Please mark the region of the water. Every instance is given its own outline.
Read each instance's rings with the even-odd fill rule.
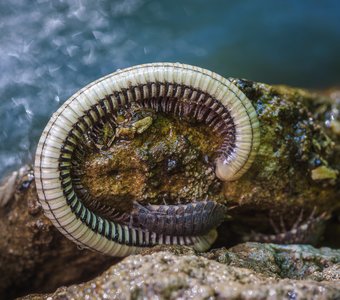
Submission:
[[[155,1],[137,0],[115,1],[40,0],[36,1],[10,0],[0,2],[0,177],[26,162],[32,162],[37,141],[50,116],[69,96],[88,83],[119,68],[123,68],[141,63],[161,61],[183,62],[207,68],[226,76],[241,77],[269,83],[284,83],[297,86],[319,88],[340,84],[340,0],[276,1],[255,0],[241,1],[197,1]]]

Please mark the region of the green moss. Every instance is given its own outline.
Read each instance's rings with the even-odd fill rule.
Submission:
[[[91,202],[86,204],[95,208],[93,201],[114,207],[122,211],[129,211],[133,200],[148,203],[172,203],[189,202],[195,199],[206,199],[207,197],[218,200],[221,196],[221,184],[215,177],[212,162],[215,152],[220,142],[219,137],[212,134],[207,127],[201,124],[193,123],[188,120],[180,120],[173,117],[151,112],[147,117],[134,108],[130,108],[129,114],[134,117],[121,122],[124,126],[117,129],[118,133],[111,147],[104,151],[89,150],[85,160],[85,165],[83,169],[82,183],[91,195]],[[135,127],[142,123],[143,130],[138,132]],[[144,126],[145,120],[149,120],[148,125]]]
[[[232,81],[248,96],[259,115],[261,140],[259,150],[255,160],[248,172],[241,178],[234,182],[228,182],[224,184],[224,202],[234,208],[229,212],[232,219],[219,229],[220,244],[228,245],[241,241],[240,237],[243,233],[247,234],[251,230],[267,233],[274,233],[269,218],[278,225],[282,217],[286,228],[290,228],[296,221],[300,212],[304,211],[304,220],[313,209],[317,208],[316,215],[325,211],[330,212],[340,209],[340,178],[333,175],[340,173],[340,138],[328,124],[332,112],[339,110],[338,104],[327,97],[301,90],[282,86],[270,86],[265,84],[236,79]],[[324,180],[313,180],[313,170],[320,168],[328,173],[323,172]]]
[[[336,179],[337,177],[338,172],[325,166],[321,166],[312,170],[312,174],[311,175],[313,180],[323,180],[332,179]]]
[[[322,186],[312,179],[312,170],[321,166],[336,170],[339,166],[339,162],[334,157],[338,150],[335,146],[339,141],[329,135],[322,118],[316,111],[320,106],[319,101],[320,96],[314,95],[302,90],[282,86],[274,87],[268,85],[242,80],[234,80],[235,84],[249,97],[257,111],[261,127],[261,140],[259,152],[253,165],[246,175],[238,181],[227,185],[225,192],[226,197],[234,202],[248,205],[252,208],[259,205],[263,209],[275,208],[283,210],[291,210],[292,204],[296,210],[302,207],[312,207],[320,204],[323,210],[333,209],[336,204],[339,191],[339,181],[334,181],[334,177],[325,179]]]

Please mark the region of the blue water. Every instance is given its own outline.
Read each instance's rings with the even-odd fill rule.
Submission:
[[[178,61],[205,67],[226,76],[241,77],[269,83],[283,83],[301,87],[322,88],[340,84],[340,0],[322,0],[279,0],[215,1],[207,0],[185,1],[157,1],[135,0],[120,1],[40,0],[34,1],[12,0],[0,2],[0,177],[24,163],[32,161],[38,139],[51,114],[73,93],[88,83],[119,68],[147,62],[164,61]]]

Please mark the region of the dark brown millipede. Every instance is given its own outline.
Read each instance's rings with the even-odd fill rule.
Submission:
[[[216,228],[224,220],[226,213],[226,207],[213,201],[203,201],[180,205],[154,205],[142,206],[137,204],[131,216],[131,222],[132,226],[136,227],[160,234],[162,233],[166,235],[174,236],[179,233],[184,236],[199,236],[207,233],[212,228]]]
[[[215,133],[219,135],[223,141],[215,161],[216,176],[223,181],[237,180],[246,172],[254,160],[259,143],[259,125],[256,113],[250,102],[242,92],[227,79],[205,69],[177,63],[157,63],[138,66],[115,72],[88,85],[66,101],[52,117],[43,132],[38,145],[35,162],[35,175],[38,195],[46,216],[51,219],[54,225],[67,237],[81,246],[116,256],[123,256],[140,252],[143,248],[159,244],[174,244],[189,245],[199,251],[206,251],[218,236],[215,229],[223,220],[225,215],[225,206],[209,200],[180,205],[149,205],[145,206],[135,203],[132,212],[124,217],[108,217],[86,207],[82,198],[83,188],[73,170],[74,166],[81,164],[83,157],[81,143],[91,130],[97,127],[102,119],[112,120],[118,110],[133,104],[143,108],[177,116],[191,118],[204,123]]]

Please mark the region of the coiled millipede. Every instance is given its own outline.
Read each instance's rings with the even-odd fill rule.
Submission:
[[[87,134],[100,120],[114,116],[117,110],[133,104],[167,114],[190,117],[207,125],[223,139],[215,164],[216,176],[223,181],[237,180],[247,171],[254,159],[259,143],[259,125],[256,113],[252,105],[245,95],[227,79],[205,69],[177,63],[152,63],[133,67],[118,71],[102,78],[86,86],[71,97],[54,113],[42,134],[37,148],[35,160],[35,177],[38,195],[45,214],[49,218],[62,234],[80,246],[115,256],[124,256],[139,252],[144,248],[159,244],[176,244],[189,245],[199,251],[206,251],[215,240],[217,234],[215,229],[223,220],[225,213],[225,207],[212,201],[204,201],[178,205],[141,206],[138,202],[134,204],[134,211],[130,216],[130,221],[121,221],[108,218],[90,210],[83,202],[78,182],[72,171],[75,159],[81,150],[78,146]]]

